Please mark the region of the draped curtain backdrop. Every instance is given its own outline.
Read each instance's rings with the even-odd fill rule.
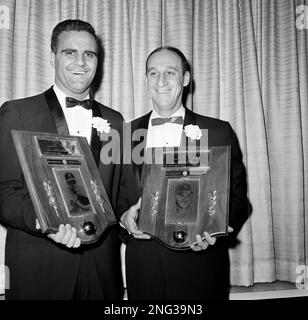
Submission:
[[[38,94],[53,85],[54,71],[49,62],[50,38],[53,27],[62,20],[79,18],[88,21],[94,26],[104,45],[103,80],[96,94],[96,99],[122,113],[126,120],[141,116],[152,108],[144,86],[145,61],[148,54],[159,45],[177,46],[190,60],[192,67],[193,89],[187,100],[187,106],[195,112],[229,121],[238,135],[246,167],[252,213],[240,233],[238,246],[230,251],[232,284],[249,286],[257,282],[271,282],[276,280],[295,281],[297,265],[307,265],[308,198],[307,194],[308,118],[307,54],[308,40],[308,0],[146,0],[57,0],[53,1],[33,0],[0,0],[0,104],[7,100]],[[4,263],[4,248],[5,228],[0,231],[0,265]]]

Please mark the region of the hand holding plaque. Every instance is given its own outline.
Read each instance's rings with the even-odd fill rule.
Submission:
[[[134,205],[129,208],[121,217],[121,222],[125,229],[137,239],[151,239],[150,235],[144,233],[138,229],[137,223],[139,212],[141,205],[141,198],[139,198],[138,202]]]
[[[199,242],[200,248],[204,249],[200,242],[195,240],[197,235],[203,236],[206,231],[210,237],[226,235],[228,231],[229,191],[230,167],[230,146],[224,147],[213,147],[208,150],[199,150],[198,156],[189,153],[186,149],[172,148],[158,148],[148,149],[144,174],[144,188],[138,224],[140,230],[154,237],[168,247],[175,249],[188,249]],[[211,237],[207,243],[212,243]]]
[[[77,231],[75,227],[72,227],[68,224],[65,225],[61,224],[58,229],[59,230],[55,233],[50,233],[46,236],[55,242],[58,243],[65,245],[68,248],[78,248],[81,244],[81,240],[77,236]],[[36,228],[37,230],[41,230],[40,224],[39,223],[37,218],[36,221]]]
[[[21,166],[39,223],[41,231],[45,233],[57,233],[60,225],[68,224],[77,229],[77,237],[84,243],[95,242],[109,225],[116,223],[116,219],[88,144],[86,138],[46,133],[40,133],[12,130],[13,139]]]

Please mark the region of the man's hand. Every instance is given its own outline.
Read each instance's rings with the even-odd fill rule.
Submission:
[[[48,234],[47,237],[54,241],[54,242],[62,244],[69,248],[77,248],[80,246],[81,242],[80,238],[77,237],[77,229],[68,224],[65,225],[61,224],[57,233],[53,234]],[[40,225],[38,221],[38,219],[36,219],[36,229],[40,231]]]
[[[214,245],[216,242],[216,238],[214,237],[212,237],[206,232],[203,233],[204,237],[202,238],[198,233],[196,236],[196,243],[195,243],[191,245],[191,249],[194,251],[199,251],[207,249],[209,245]],[[228,227],[228,231],[229,233],[233,232],[233,228],[229,226]]]
[[[138,210],[140,209],[141,205],[141,198],[139,198],[138,202],[125,212],[122,216],[120,220],[123,225],[126,229],[128,231],[137,239],[149,239],[152,238],[148,235],[139,230],[137,226],[136,221],[138,217]]]
[[[196,242],[190,246],[193,251],[199,251],[207,249],[208,246],[210,245],[214,245],[216,241],[216,238],[210,236],[207,232],[203,232],[204,237],[202,238],[198,233],[196,236]]]

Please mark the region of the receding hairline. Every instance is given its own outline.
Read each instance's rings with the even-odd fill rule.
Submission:
[[[168,49],[164,49],[166,48],[163,49],[159,51],[155,52],[149,56],[147,63],[148,65],[149,63],[149,61],[158,54],[165,52],[168,52],[172,54],[178,58],[180,61],[182,65],[182,60],[180,56],[175,52]]]
[[[165,51],[169,52],[174,53],[174,55],[178,57],[180,60],[182,68],[182,70],[183,76],[187,71],[190,72],[190,65],[187,59],[183,53],[178,49],[176,47],[168,46],[161,46],[152,51],[148,56],[146,60],[146,74],[147,76],[148,69],[148,65],[151,58],[157,53],[159,53]]]

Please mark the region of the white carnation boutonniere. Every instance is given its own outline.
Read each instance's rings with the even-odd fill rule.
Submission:
[[[109,134],[111,129],[110,124],[108,121],[100,117],[93,117],[92,120],[92,127],[96,129],[98,129],[97,130],[99,134],[103,134],[104,133]]]
[[[187,137],[192,139],[193,140],[200,140],[201,136],[202,136],[202,132],[198,125],[193,125],[189,124],[191,125],[187,125],[184,127],[184,131]]]

